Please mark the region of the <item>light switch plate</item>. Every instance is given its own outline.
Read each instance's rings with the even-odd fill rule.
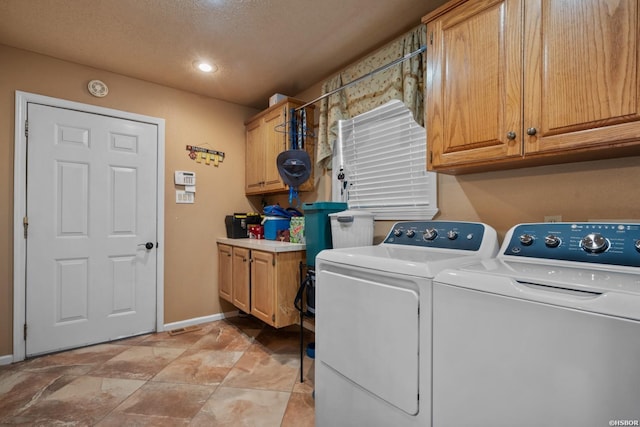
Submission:
[[[193,204],[195,201],[195,193],[189,192],[182,190],[176,190],[176,203],[179,204]]]

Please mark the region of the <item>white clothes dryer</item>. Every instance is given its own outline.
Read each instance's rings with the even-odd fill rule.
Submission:
[[[327,250],[320,252],[316,259],[316,314],[315,405],[316,427],[354,426],[431,426],[431,288],[433,276],[442,269],[459,266],[495,256],[498,250],[497,235],[493,228],[480,223],[434,221],[397,222],[382,243],[372,246]]]
[[[582,223],[518,224],[508,232],[497,258],[439,272],[433,285],[433,425],[440,427],[456,426],[503,427],[577,426],[584,427],[640,425],[640,224]]]

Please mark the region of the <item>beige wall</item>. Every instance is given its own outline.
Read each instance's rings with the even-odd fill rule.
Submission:
[[[215,238],[224,234],[223,218],[226,213],[258,209],[263,201],[261,197],[245,198],[243,194],[244,176],[244,120],[257,111],[118,75],[0,46],[0,178],[0,289],[0,356],[12,353],[12,254],[14,91],[20,90],[164,118],[166,122],[165,245],[165,322],[171,322],[214,314],[231,309],[228,305],[221,306],[217,296],[217,268]],[[480,221],[488,223],[497,229],[501,238],[513,224],[529,221],[542,221],[545,215],[561,215],[567,222],[594,219],[640,219],[640,156],[617,159],[458,176],[440,175],[438,183],[440,212],[435,219]],[[177,169],[195,170],[198,174],[198,190],[196,205],[176,205],[171,173]],[[219,167],[197,165],[186,156],[185,144],[204,145],[227,152],[227,160]],[[317,170],[315,192],[301,195],[303,201],[330,200],[330,174]],[[103,99],[92,98],[86,91],[86,83],[93,78],[103,79],[110,87],[110,95]],[[392,222],[378,222],[376,226],[376,242],[386,234]],[[319,95],[321,89],[317,85],[295,97],[302,99],[313,99]],[[264,202],[287,204],[286,195],[265,197]]]
[[[456,176],[438,175],[438,200],[440,212],[435,219],[450,220],[480,221],[492,225],[498,232],[500,240],[512,225],[523,222],[542,222],[545,215],[561,215],[564,221],[582,221],[608,219],[640,221],[640,157],[625,158],[547,166],[506,171]],[[376,239],[380,240],[390,228],[390,223],[378,223],[376,227]]]
[[[18,90],[136,113],[165,119],[166,132],[165,225],[165,276],[165,323],[215,314],[232,309],[228,304],[222,307],[217,295],[217,265],[215,237],[225,235],[223,216],[234,211],[245,211],[253,209],[244,195],[244,121],[258,111],[236,105],[103,71],[0,45],[0,315],[0,356],[12,354],[13,296],[13,168],[14,146],[14,93]],[[176,205],[173,170],[191,170],[197,172],[197,190],[196,203],[192,205]],[[188,144],[208,147],[226,152],[226,160],[218,167],[197,164],[189,158],[184,147]],[[101,99],[91,96],[85,88],[90,79],[101,79],[110,87],[108,96]]]
[[[640,157],[623,158],[493,172],[454,176],[439,174],[438,179],[438,196],[439,212],[434,219],[439,220],[478,221],[489,224],[496,229],[501,242],[507,231],[516,224],[526,222],[542,222],[547,215],[561,215],[564,221],[615,220],[633,220],[640,223]],[[377,221],[375,225],[374,244],[382,241],[393,225],[393,221]]]

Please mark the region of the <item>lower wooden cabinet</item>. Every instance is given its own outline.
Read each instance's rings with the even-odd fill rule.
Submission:
[[[277,328],[288,326],[299,322],[299,314],[294,305],[294,301],[300,282],[299,272],[300,264],[305,262],[306,251],[278,252],[261,251],[218,243],[219,272],[219,296],[230,302],[240,310],[250,314],[270,325]]]
[[[219,273],[218,277],[219,295],[221,298],[229,302],[233,303],[232,268],[232,247],[228,245],[220,244],[218,246],[218,257]]]
[[[241,310],[245,312],[250,312],[250,275],[249,271],[250,251],[244,248],[232,247],[232,303]]]
[[[252,280],[251,287],[251,314],[263,321],[269,324],[275,323],[276,318],[275,313],[276,309],[275,304],[275,298],[277,291],[274,286],[275,274],[275,254],[271,253],[257,251],[253,251],[251,263],[251,276]],[[290,304],[293,306],[293,299]]]

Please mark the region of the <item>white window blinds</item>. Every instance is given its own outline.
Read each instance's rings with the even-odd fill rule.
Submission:
[[[386,104],[348,120],[340,120],[338,126],[339,134],[334,161],[334,178],[342,177],[340,169],[344,175],[343,180],[335,179],[332,192],[334,201],[347,201],[350,209],[359,209],[373,212],[376,219],[397,220],[417,220],[432,219],[437,212],[437,190],[436,173],[426,172],[426,131],[414,121],[411,113],[400,100],[392,100]]]

